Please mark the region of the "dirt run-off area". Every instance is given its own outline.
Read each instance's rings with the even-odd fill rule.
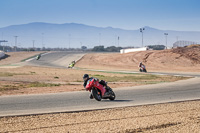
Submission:
[[[121,133],[177,133],[199,133],[200,129],[200,100],[195,101],[189,101],[176,103],[172,103],[152,105],[141,106],[120,108],[101,110],[82,112],[63,113],[38,115],[24,116],[10,117],[0,118],[0,132],[4,133],[9,132],[32,133],[53,133],[57,132],[62,133]]]
[[[81,61],[77,63],[76,67],[85,68],[95,69],[118,70],[131,70],[138,71],[138,66],[140,62],[142,62],[146,65],[147,69],[147,71],[164,72],[200,72],[200,45],[196,45],[198,46],[193,46],[180,48],[176,48],[167,50],[152,50],[140,52],[135,52],[123,54],[117,53],[93,53],[85,55]]]
[[[178,80],[189,79],[184,77],[170,76],[160,76],[148,74],[133,74],[117,73],[97,72],[80,70],[70,69],[48,68],[43,67],[39,67],[23,66],[24,67],[10,68],[4,68],[0,69],[0,96],[3,95],[35,94],[44,93],[56,93],[60,92],[79,91],[84,91],[83,82],[82,76],[87,72],[91,77],[95,77],[101,80],[106,80],[109,86],[113,88],[126,87],[130,87],[134,86],[152,84],[169,82],[173,82]]]

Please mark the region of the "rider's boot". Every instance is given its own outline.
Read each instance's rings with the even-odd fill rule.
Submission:
[[[94,98],[91,92],[90,97],[90,99],[93,99]]]

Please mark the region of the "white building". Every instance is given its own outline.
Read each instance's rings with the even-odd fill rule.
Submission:
[[[121,49],[120,52],[121,54],[126,53],[134,52],[141,51],[146,51],[150,49],[147,47],[143,47],[141,48],[135,48],[125,49]]]

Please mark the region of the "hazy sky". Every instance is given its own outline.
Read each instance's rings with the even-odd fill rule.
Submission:
[[[81,23],[83,24],[101,27],[106,27],[111,26],[111,27],[134,30],[144,26],[148,26],[160,29],[167,30],[194,31],[200,31],[200,0],[0,0],[0,27],[5,27],[5,26],[35,22],[62,23]]]

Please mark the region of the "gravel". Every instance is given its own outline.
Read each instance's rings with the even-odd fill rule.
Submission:
[[[156,133],[174,132],[181,133],[200,133],[200,100],[195,101],[189,101],[185,102],[171,103],[152,105],[141,106],[120,108],[101,110],[92,111],[84,112],[64,113],[24,116],[8,117],[0,118],[0,132],[7,132],[40,133],[54,132],[73,133],[81,132],[82,133],[95,133],[110,132],[117,133],[115,132],[124,133],[149,132]]]

